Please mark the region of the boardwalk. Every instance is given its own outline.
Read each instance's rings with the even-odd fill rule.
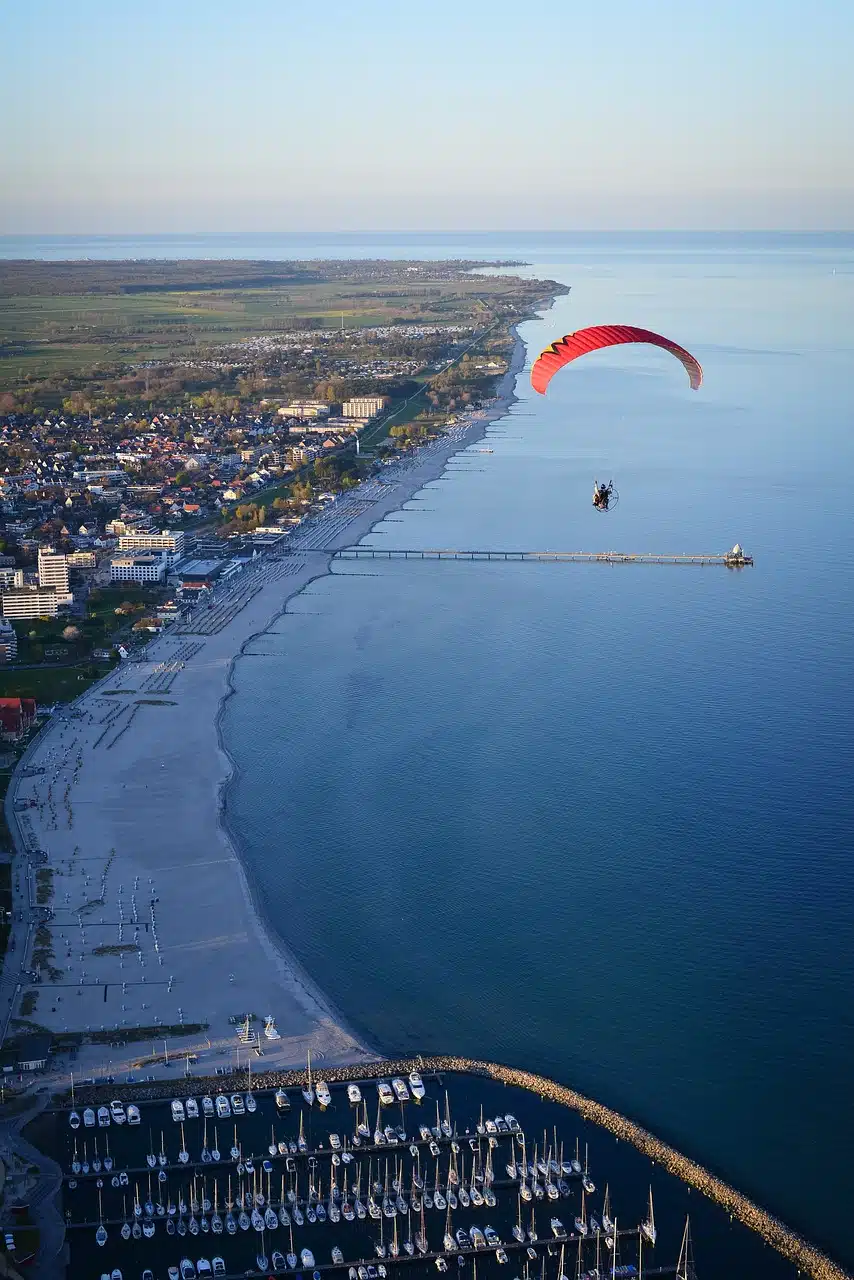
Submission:
[[[335,552],[335,559],[439,560],[470,561],[591,563],[630,564],[717,565],[733,568],[753,565],[753,557],[745,555],[736,556],[730,552],[722,554],[704,554],[628,553],[613,551],[595,552],[529,551],[486,549],[482,550],[434,549],[395,549],[360,546],[350,546]]]

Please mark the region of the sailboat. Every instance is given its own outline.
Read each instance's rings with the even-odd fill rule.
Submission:
[[[205,1117],[203,1124],[203,1143],[200,1154],[200,1161],[203,1163],[210,1163],[212,1158],[207,1146],[207,1120]]]
[[[587,1194],[593,1194],[595,1191],[595,1186],[589,1176],[588,1167],[588,1144],[585,1144],[585,1158],[584,1167],[582,1175],[582,1184]]]
[[[400,1250],[398,1239],[397,1222],[397,1218],[395,1217],[393,1225],[393,1237],[388,1247],[388,1253],[391,1258],[398,1258]]]
[[[234,1217],[233,1212],[234,1203],[232,1195],[231,1180],[231,1175],[228,1176],[228,1191],[226,1203],[226,1210],[225,1227],[228,1234],[232,1235],[236,1234],[237,1228],[237,1223]]]
[[[457,1249],[457,1243],[453,1234],[451,1212],[451,1207],[449,1203],[447,1210],[446,1217],[445,1230],[443,1238],[443,1247],[446,1252],[455,1252]]]
[[[290,1270],[295,1270],[298,1264],[298,1259],[294,1249],[292,1225],[289,1229],[289,1250],[286,1256],[287,1265]]]
[[[521,1196],[517,1198],[517,1220],[512,1229],[512,1233],[515,1240],[522,1245],[525,1241],[525,1232],[522,1226],[521,1215]]]
[[[279,1220],[282,1226],[289,1226],[291,1220],[286,1205],[284,1173],[281,1177],[280,1199],[278,1213]]]
[[[437,1158],[436,1162],[435,1181],[435,1188],[433,1194],[433,1201],[435,1208],[441,1211],[446,1209],[447,1205],[447,1201],[442,1192],[439,1176],[439,1162]]]
[[[178,1154],[178,1160],[183,1164],[189,1163],[189,1153],[186,1148],[183,1121],[180,1125],[181,1135],[181,1149]]]
[[[656,1243],[657,1233],[654,1220],[653,1201],[652,1191],[650,1186],[647,1218],[641,1224],[641,1232],[653,1247]]]
[[[210,1152],[211,1158],[213,1162],[219,1162],[221,1158],[221,1154],[218,1148],[218,1138],[217,1129],[215,1125],[214,1134],[214,1145]]]
[[[676,1280],[693,1280],[694,1270],[690,1234],[690,1222],[687,1216],[676,1271]]]
[[[471,1202],[465,1180],[465,1155],[463,1154],[461,1159],[460,1180],[457,1193],[459,1201],[463,1208],[469,1208]]]
[[[445,1092],[445,1116],[440,1125],[442,1135],[447,1139],[452,1138],[452,1129],[450,1117],[449,1098],[447,1089]]]
[[[103,1214],[101,1193],[99,1188],[98,1194],[99,1214],[99,1225],[96,1231],[95,1239],[98,1246],[103,1247],[106,1243],[108,1238],[108,1234],[103,1222]]]
[[[579,1215],[575,1218],[574,1222],[576,1230],[581,1237],[585,1237],[588,1233],[588,1225],[585,1212],[585,1191],[582,1186],[581,1207]]]
[[[521,1136],[521,1160],[518,1166],[520,1173],[520,1194],[522,1199],[527,1202],[532,1201],[532,1191],[528,1184],[528,1170],[526,1146],[526,1141],[524,1133]]]
[[[303,1086],[301,1091],[304,1099],[309,1106],[313,1105],[315,1098],[315,1091],[312,1083],[311,1068],[311,1059],[310,1050],[308,1050],[307,1057],[307,1084]]]
[[[264,1234],[262,1230],[260,1249],[256,1256],[256,1264],[259,1271],[264,1272],[268,1271],[269,1263],[268,1258],[265,1251]]]
[[[426,1230],[424,1214],[424,1207],[422,1202],[420,1221],[420,1228],[415,1237],[415,1244],[419,1253],[426,1254],[428,1250],[428,1243],[426,1234]]]
[[[245,1104],[247,1112],[251,1114],[255,1113],[257,1109],[257,1102],[252,1092],[251,1075],[251,1057],[249,1057],[248,1066],[248,1091],[245,1097]]]
[[[74,1090],[73,1071],[71,1074],[71,1110],[69,1116],[69,1125],[74,1130],[79,1129],[81,1121],[78,1113],[75,1108]]]
[[[266,1227],[270,1232],[278,1228],[280,1220],[278,1215],[272,1206],[271,1179],[271,1174],[268,1172],[267,1185],[267,1207],[264,1214]]]
[[[300,1124],[297,1142],[298,1151],[302,1154],[307,1153],[308,1147],[304,1133],[304,1116],[301,1112],[300,1119]]]
[[[214,1191],[213,1212],[210,1224],[212,1231],[216,1234],[222,1234],[223,1230],[223,1221],[218,1209],[218,1184],[214,1179]]]
[[[602,1228],[606,1238],[606,1243],[609,1248],[613,1248],[614,1223],[610,1215],[610,1209],[609,1188],[606,1184],[602,1214],[601,1218],[602,1224]]]
[[[404,1250],[409,1257],[413,1256],[415,1252],[415,1246],[412,1238],[411,1219],[411,1210],[407,1211],[407,1236],[403,1244]]]

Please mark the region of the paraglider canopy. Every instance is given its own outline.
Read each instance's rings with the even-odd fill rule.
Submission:
[[[696,391],[701,385],[703,374],[699,362],[686,350],[666,337],[644,329],[625,325],[603,325],[583,329],[563,337],[544,350],[534,364],[531,373],[532,387],[543,395],[553,375],[565,365],[590,352],[614,345],[640,343],[655,345],[667,351],[681,361],[688,374],[691,388]]]

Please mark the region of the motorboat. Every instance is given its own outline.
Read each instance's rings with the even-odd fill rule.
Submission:
[[[314,1254],[307,1248],[303,1248],[300,1253],[300,1261],[302,1266],[306,1268],[314,1268],[315,1264]]]
[[[80,1116],[76,1110],[72,1109],[69,1115],[69,1124],[72,1129],[75,1130],[79,1129],[80,1125]]]
[[[389,1084],[383,1080],[378,1080],[376,1086],[379,1099],[381,1105],[386,1106],[393,1104],[395,1096]]]
[[[181,1280],[196,1280],[197,1274],[195,1264],[188,1258],[182,1258],[180,1264],[180,1274]]]
[[[551,1230],[555,1238],[560,1239],[566,1238],[566,1230],[561,1220],[554,1216],[550,1221]]]
[[[327,1083],[323,1080],[317,1080],[315,1086],[315,1091],[318,1103],[323,1108],[328,1107],[331,1103],[331,1094]]]
[[[214,1116],[215,1108],[213,1098],[209,1095],[205,1095],[202,1099],[202,1110],[205,1117]]]
[[[271,1256],[272,1267],[274,1272],[284,1272],[287,1268],[287,1264],[284,1256],[279,1250],[274,1250]]]
[[[290,1103],[287,1092],[282,1088],[278,1088],[274,1095],[276,1107],[281,1111],[285,1111],[290,1110]]]
[[[241,1095],[236,1093],[231,1095],[230,1102],[232,1111],[234,1115],[245,1115],[245,1107],[243,1099]]]
[[[104,1128],[109,1127],[111,1121],[110,1110],[105,1106],[98,1107],[97,1116],[97,1120],[98,1126]]]
[[[215,1101],[215,1106],[217,1117],[221,1119],[226,1119],[230,1117],[231,1113],[231,1107],[227,1096],[223,1094],[218,1094]]]
[[[127,1123],[130,1125],[139,1125],[141,1122],[140,1110],[136,1105],[130,1104],[127,1109]]]
[[[112,1120],[119,1125],[124,1124],[127,1118],[124,1106],[121,1100],[116,1099],[110,1102],[110,1111]]]
[[[391,1082],[391,1086],[394,1092],[394,1096],[399,1102],[404,1103],[408,1101],[410,1096],[407,1086],[404,1080],[399,1077],[394,1077]]]
[[[362,1100],[362,1096],[360,1088],[357,1084],[353,1083],[347,1084],[347,1094],[349,1102],[353,1105],[359,1105]]]
[[[171,1113],[173,1122],[182,1122],[185,1118],[185,1112],[183,1102],[179,1099],[173,1099],[171,1103]]]
[[[415,1071],[409,1072],[409,1087],[413,1097],[417,1102],[424,1098],[426,1091],[420,1074]]]
[[[185,1103],[186,1117],[189,1119],[194,1119],[199,1117],[199,1110],[198,1103],[194,1097],[187,1098]]]
[[[253,1093],[251,1091],[246,1093],[245,1098],[245,1105],[247,1113],[254,1114],[257,1110],[257,1103]]]
[[[86,1108],[83,1113],[83,1120],[84,1126],[88,1128],[96,1126],[96,1116],[95,1111],[91,1108]]]

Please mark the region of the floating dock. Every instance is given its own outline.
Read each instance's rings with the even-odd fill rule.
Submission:
[[[728,552],[721,554],[672,554],[656,553],[541,551],[434,549],[394,549],[374,547],[352,546],[334,552],[334,559],[490,561],[631,564],[714,565],[722,565],[729,568],[740,568],[753,565],[753,557],[742,553]]]

